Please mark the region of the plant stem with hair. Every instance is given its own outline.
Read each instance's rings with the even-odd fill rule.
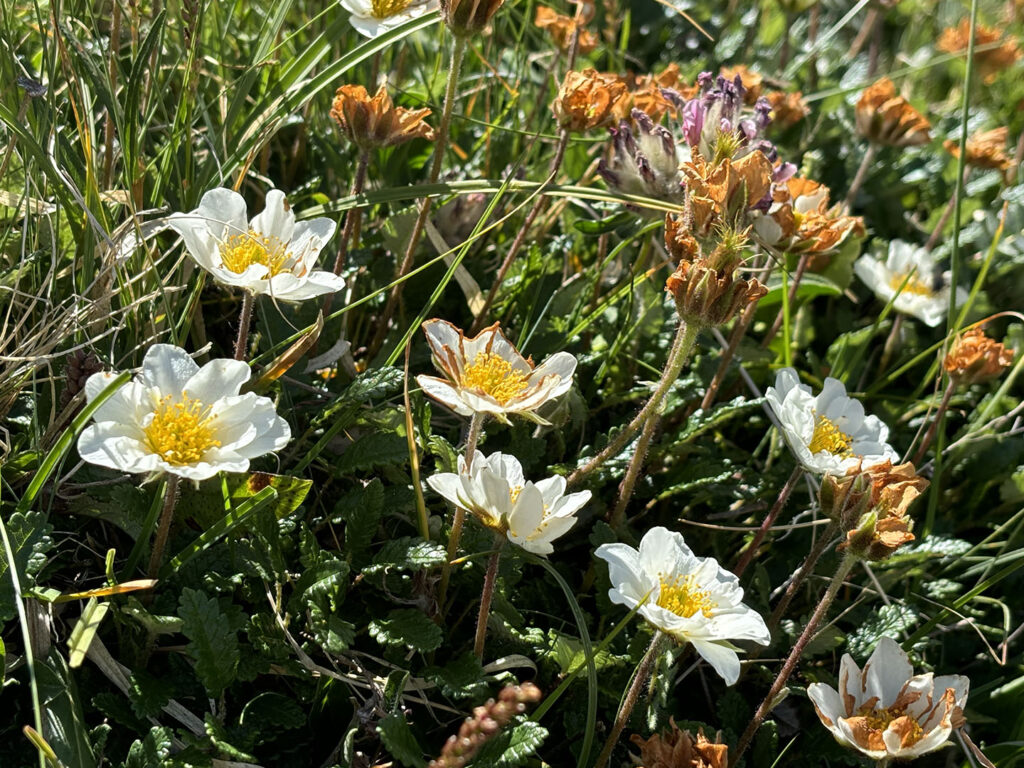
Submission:
[[[234,360],[246,360],[249,335],[252,317],[254,302],[254,294],[246,290],[243,294],[243,301],[239,316],[239,326],[234,351]]]
[[[753,718],[741,737],[736,751],[730,760],[730,766],[738,765],[739,760],[750,744],[760,726],[774,705],[777,697],[794,671],[802,654],[818,626],[827,613],[847,575],[857,561],[855,557],[848,554],[844,558],[833,577],[825,594],[805,626],[764,699],[759,706]]]
[[[610,734],[595,764],[595,768],[605,768],[636,704],[641,691],[649,676],[652,668],[657,658],[664,635],[660,631],[656,630],[650,645],[643,658],[636,669],[632,682],[620,707]]]
[[[818,561],[832,540],[838,528],[837,524],[833,522],[828,525],[814,544],[773,611],[767,623],[768,628],[771,632],[779,623],[799,589],[813,570]]]
[[[699,407],[706,412],[711,408],[741,341],[753,321],[756,311],[756,303],[751,303],[744,309],[743,313],[737,320],[732,331],[727,345],[723,350],[719,365],[714,376],[707,389]]]
[[[928,430],[913,457],[912,462],[915,466],[919,465],[935,437],[940,424],[943,420],[949,405],[951,398],[955,391],[956,387],[954,382],[950,380],[943,395],[942,399],[934,416]]]
[[[438,606],[443,615],[445,602],[450,576],[451,561],[455,558],[461,536],[467,510],[456,506],[447,545],[447,556],[442,568],[438,597]],[[476,450],[485,416],[481,413],[475,413],[471,420],[467,437],[465,457],[465,471],[469,472]]]
[[[637,416],[612,439],[602,451],[583,467],[573,472],[568,479],[568,485],[577,484],[588,474],[622,451],[636,433],[652,419],[657,420],[660,416],[662,404],[669,390],[678,377],[692,350],[700,327],[693,323],[688,323],[681,320],[661,378],[654,392]],[[638,460],[636,452],[632,461]]]
[[[353,247],[358,247],[358,239],[356,235],[362,215],[362,206],[355,206],[347,212],[336,259],[333,268],[334,274],[339,274],[347,257],[350,241]],[[361,149],[356,172],[350,191],[351,196],[359,195],[363,192],[370,155],[368,149]],[[325,315],[329,313],[329,306],[325,306]],[[332,297],[330,294],[327,299],[328,303]]]
[[[405,253],[396,276],[397,283],[392,290],[378,325],[378,331],[368,347],[367,359],[372,359],[382,345],[387,335],[389,325],[404,286],[404,278],[411,268],[416,250],[425,228],[427,218],[431,209],[431,199],[427,197],[422,200],[419,213],[408,241]],[[435,146],[428,184],[435,184],[439,177],[446,149],[458,82],[467,45],[467,39],[461,36],[456,36],[453,44],[441,118],[437,129]]]
[[[495,550],[489,559],[482,591],[475,636],[474,647],[474,653],[478,660],[482,661],[486,638],[488,617],[493,597],[500,560],[501,553],[506,539],[502,534],[495,534]]]
[[[172,474],[168,474],[164,493],[165,495],[164,502],[160,516],[157,530],[152,547],[151,556],[147,573],[148,578],[155,580],[158,576],[172,521],[179,494],[179,476]]]
[[[751,542],[744,550],[737,565],[732,572],[739,578],[752,561],[758,549],[788,500],[803,471],[802,467],[798,465],[790,476]]]
[[[851,211],[857,194],[860,188],[865,180],[871,164],[877,151],[877,146],[873,143],[869,143],[864,155],[849,189],[843,205],[843,210],[847,213]]]

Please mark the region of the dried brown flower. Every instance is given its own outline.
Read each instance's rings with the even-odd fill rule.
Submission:
[[[465,37],[478,33],[484,30],[492,18],[503,4],[505,0],[440,0],[441,15],[444,22],[456,36]]]
[[[1002,37],[998,30],[979,24],[975,26],[975,62],[985,83],[992,83],[999,73],[1009,68],[1021,57],[1022,53],[1014,40],[1008,40],[1001,45],[982,50],[978,48],[995,45]],[[955,27],[948,28],[943,31],[937,44],[939,50],[949,53],[967,53],[970,37],[970,20],[965,18]]]
[[[725,225],[734,228],[743,226],[743,219],[748,208],[762,200],[771,188],[773,167],[761,151],[754,151],[736,160],[725,158],[713,163],[708,162],[699,154],[695,154],[692,161],[681,165],[681,170],[686,180],[691,215],[688,224],[697,238],[707,237],[713,228]]]
[[[534,23],[538,28],[546,29],[559,48],[563,51],[567,51],[569,47],[573,33],[577,26],[574,18],[557,12],[551,8],[538,4]],[[580,27],[577,49],[579,53],[585,54],[594,50],[598,44],[598,38],[587,29]]]
[[[364,86],[346,85],[337,89],[330,114],[351,142],[365,149],[397,145],[415,138],[435,139],[433,130],[423,119],[431,113],[430,109],[409,110],[401,107],[395,107],[383,84],[371,100]]]
[[[984,334],[981,328],[974,328],[958,335],[944,361],[944,366],[949,375],[957,384],[966,386],[997,377],[1013,363],[1014,351]]]
[[[725,324],[749,304],[757,301],[767,293],[767,288],[755,279],[741,279],[735,275],[735,269],[719,267],[713,253],[710,259],[699,257],[691,261],[687,260],[680,261],[674,273],[669,276],[666,282],[666,289],[673,295],[680,317],[688,322],[711,327]]]
[[[698,730],[696,739],[687,731],[679,729],[671,717],[668,731],[653,735],[646,740],[637,734],[631,736],[630,741],[641,749],[638,763],[641,768],[726,768],[728,761],[728,745],[721,743],[721,734],[717,734],[714,742],[707,739],[702,730]]]
[[[1013,160],[1007,154],[1005,149],[1008,139],[1008,128],[1003,126],[987,131],[976,133],[969,137],[966,143],[966,162],[978,168],[1006,171],[1013,166]],[[947,139],[944,143],[945,148],[955,157],[959,157],[959,142]]]
[[[696,93],[696,87],[688,87],[681,81],[679,67],[672,62],[661,73],[638,76],[631,75],[624,79],[633,101],[620,105],[618,119],[625,119],[633,107],[647,113],[656,124],[667,113],[676,114],[675,106],[662,94],[662,89],[672,89],[680,92],[683,98],[689,98]]]
[[[763,79],[762,75],[751,70],[744,65],[740,64],[732,67],[721,67],[720,74],[728,80],[733,81],[737,75],[740,77],[741,83],[744,89],[744,103],[752,107],[762,95]]]
[[[799,91],[795,92],[770,91],[765,95],[772,108],[772,121],[771,125],[780,130],[784,130],[794,125],[802,120],[809,114],[810,110]]]
[[[469,763],[485,743],[496,735],[518,715],[525,711],[527,703],[531,703],[541,700],[541,691],[530,682],[517,686],[507,686],[500,692],[497,700],[491,699],[484,705],[474,708],[472,717],[466,718],[457,735],[450,736],[438,757],[430,762],[428,768],[462,768]]]
[[[864,90],[856,106],[856,124],[858,132],[863,136],[874,143],[898,147],[904,147],[924,144],[930,141],[930,122],[902,97],[896,94],[895,87],[889,77],[884,77]]]
[[[818,258],[833,253],[850,237],[863,236],[865,232],[862,219],[845,215],[842,205],[829,206],[829,188],[808,178],[796,177],[772,186],[772,203],[766,214],[755,219],[754,230],[762,244],[792,253],[809,253]],[[811,264],[812,269],[822,266]]]
[[[614,123],[624,103],[628,105],[629,95],[625,84],[619,77],[589,68],[582,71],[569,71],[566,75],[552,106],[553,111],[561,126],[575,132],[582,132]]]

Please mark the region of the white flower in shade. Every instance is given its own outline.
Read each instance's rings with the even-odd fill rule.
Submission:
[[[349,21],[356,30],[365,37],[373,38],[412,19],[423,15],[439,7],[437,0],[340,0],[341,6],[351,14]]]
[[[761,615],[741,602],[744,594],[735,575],[721,567],[715,559],[698,557],[687,547],[681,534],[661,527],[654,527],[643,536],[638,550],[622,543],[604,544],[597,548],[596,556],[608,562],[612,589],[608,592],[612,602],[632,608],[640,604],[639,611],[652,625],[681,642],[689,642],[729,685],[734,684],[739,677],[740,665],[736,647],[729,640],[746,640],[767,646],[771,635]]]
[[[930,673],[915,675],[907,656],[895,640],[883,636],[862,671],[848,653],[842,657],[838,691],[823,683],[814,683],[806,689],[822,723],[828,728],[839,743],[852,748],[881,763],[894,759],[912,759],[944,746],[953,729],[963,724],[963,709],[968,695],[969,678],[959,675],[934,676]]]
[[[271,399],[251,393],[238,394],[250,377],[250,366],[244,362],[226,359],[212,360],[200,368],[182,348],[159,343],[147,350],[140,375],[117,391],[94,413],[94,422],[84,429],[78,441],[78,453],[87,462],[131,473],[167,472],[197,481],[209,478],[221,471],[247,472],[250,460],[283,448],[291,437],[288,423],[277,415]],[[89,402],[101,393],[116,373],[96,373],[88,379],[84,388]]]
[[[553,552],[552,542],[570,530],[576,521],[575,515],[590,499],[591,493],[586,491],[565,495],[566,481],[562,476],[553,476],[535,483],[525,480],[521,463],[513,456],[496,452],[485,458],[478,453],[474,457],[468,470],[463,456],[458,459],[458,473],[439,473],[427,479],[429,486],[449,501],[473,514],[485,525],[506,535],[509,540],[531,553],[545,556]]]
[[[570,389],[577,362],[574,356],[566,352],[556,353],[536,367],[521,355],[502,333],[497,322],[473,338],[467,340],[461,330],[445,320],[433,319],[422,324],[436,366],[445,379],[422,375],[416,377],[425,393],[462,415],[489,414],[506,423],[508,414],[518,414],[540,424],[549,424],[534,412],[545,403],[563,395]]]
[[[267,294],[284,301],[297,301],[335,292],[344,287],[344,279],[330,272],[314,269],[318,256],[335,231],[335,222],[324,217],[298,222],[280,190],[267,191],[264,211],[248,220],[245,201],[241,195],[229,189],[217,188],[204,193],[198,208],[189,213],[176,213],[168,217],[167,225],[181,235],[188,251],[198,264],[221,283],[242,288],[255,294]]]
[[[892,301],[892,306],[896,311],[916,317],[931,327],[938,326],[946,317],[949,305],[949,273],[939,273],[934,258],[928,250],[894,239],[889,245],[887,257],[884,262],[871,255],[865,254],[855,262],[854,269],[858,277],[884,302]],[[966,301],[967,293],[963,288],[956,288],[956,300],[958,305]]]
[[[803,468],[815,473],[842,475],[859,464],[865,469],[889,461],[898,465],[900,457],[888,443],[888,428],[877,416],[865,415],[862,403],[847,396],[844,385],[835,378],[826,378],[821,394],[814,396],[810,387],[800,383],[797,372],[789,367],[777,372],[775,385],[766,390],[766,399],[781,425],[783,436]]]

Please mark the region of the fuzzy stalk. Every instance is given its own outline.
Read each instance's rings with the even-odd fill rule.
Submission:
[[[737,565],[733,570],[734,574],[739,577],[751,563],[756,553],[790,496],[803,471],[798,464],[780,492],[778,497],[750,543],[743,552]]]
[[[741,737],[735,754],[731,756],[730,766],[739,765],[739,760],[751,743],[757,731],[775,703],[777,697],[784,687],[795,669],[805,648],[812,638],[817,628],[826,615],[848,573],[858,560],[847,553],[834,575],[826,592],[798,638],[771,687],[755,713],[753,718]]]
[[[706,412],[711,408],[741,341],[753,321],[756,311],[756,303],[751,303],[745,309],[734,325],[727,345],[723,350],[718,368],[703,397],[699,408]]]
[[[873,143],[869,143],[864,155],[849,189],[842,208],[847,212],[852,210],[853,203],[859,190],[866,178],[870,166],[877,151],[877,146]]]
[[[367,360],[372,359],[383,344],[388,332],[388,326],[396,308],[404,285],[404,278],[411,269],[416,250],[423,233],[431,208],[431,199],[427,197],[421,201],[420,211],[413,228],[401,263],[396,276],[397,283],[392,290],[378,325],[378,330],[368,349]],[[457,87],[467,43],[466,37],[456,36],[453,44],[441,118],[437,129],[435,146],[428,184],[435,184],[439,178],[447,145]]]
[[[943,420],[952,396],[956,388],[954,381],[950,380],[944,393],[942,399],[933,419],[920,445],[914,455],[912,462],[915,466],[919,466],[924,456],[934,439],[940,424]]]
[[[832,540],[838,528],[835,522],[828,525],[814,544],[788,586],[772,613],[767,623],[769,631],[773,630],[781,620],[797,592],[811,573]]]
[[[612,730],[595,764],[595,768],[605,768],[609,761],[613,751],[626,725],[657,658],[664,635],[660,631],[656,631],[648,649],[636,670],[631,684],[617,714]]]
[[[700,328],[697,324],[680,321],[678,329],[661,378],[654,392],[636,417],[616,435],[602,451],[583,467],[578,469],[571,474],[567,481],[569,485],[577,484],[586,476],[603,464],[609,459],[619,454],[637,432],[651,419],[657,420],[660,416],[661,408],[669,390],[680,374],[693,348]]]
[[[168,473],[165,490],[165,496],[156,534],[153,543],[147,575],[149,579],[156,579],[159,573],[173,517],[179,494],[179,476]]]
[[[234,359],[239,360],[247,360],[247,350],[254,303],[254,294],[248,291],[244,291],[243,296],[243,301],[239,316],[239,326],[234,351]]]
[[[447,590],[450,578],[451,563],[456,555],[466,516],[466,510],[456,506],[447,545],[447,556],[442,568],[438,597],[438,603],[440,610],[443,614]],[[483,413],[475,413],[471,420],[467,437],[465,457],[465,466],[467,472],[473,460],[485,417]]]
[[[886,371],[898,344],[898,340],[904,321],[905,316],[901,313],[897,313],[890,331],[883,346],[883,351],[879,366],[879,376]]]
[[[770,329],[762,341],[762,347],[766,349],[782,327],[787,309],[792,312],[798,288],[807,269],[810,257],[808,253],[803,253],[800,258],[788,289],[788,304],[781,307]],[[756,308],[756,302],[750,306]]]
[[[482,662],[487,632],[487,624],[498,572],[501,554],[506,538],[500,534],[495,534],[495,550],[489,559],[482,591],[475,636],[474,647],[474,655]]]
[[[351,242],[353,247],[358,247],[358,238],[354,235],[358,229],[362,214],[361,206],[355,206],[347,212],[336,259],[333,268],[334,274],[339,274],[346,260]],[[351,197],[362,193],[365,183],[370,155],[369,150],[361,148],[356,172],[350,192]],[[328,314],[327,308],[324,315]]]

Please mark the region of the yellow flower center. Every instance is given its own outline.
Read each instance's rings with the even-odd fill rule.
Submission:
[[[854,455],[851,449],[853,440],[851,436],[841,431],[836,424],[824,416],[819,416],[808,448],[812,454],[822,451],[827,451],[842,458],[848,458]]]
[[[515,369],[511,363],[494,353],[479,352],[471,363],[465,367],[462,379],[462,388],[475,389],[491,397],[503,406],[527,390],[527,375]]]
[[[684,576],[677,576],[671,581],[666,581],[664,577],[660,577],[660,587],[657,605],[681,617],[690,618],[699,612],[703,614],[705,618],[710,618],[710,611],[718,606],[712,599],[709,590],[698,589],[694,582],[693,574]]]
[[[384,19],[392,17],[402,12],[411,4],[412,0],[372,0],[372,16],[377,19]]]
[[[291,257],[286,244],[276,236],[260,234],[251,229],[247,232],[230,236],[220,245],[220,256],[224,267],[233,273],[240,274],[253,264],[258,264],[267,267],[269,273],[267,277],[272,277],[284,271]]]
[[[894,291],[900,291],[904,293],[923,296],[933,296],[934,292],[928,284],[923,281],[915,274],[905,272],[900,274],[895,274],[890,280],[890,288]]]
[[[173,396],[168,394],[161,401],[155,412],[151,424],[144,430],[148,447],[167,462],[174,465],[194,464],[200,461],[208,449],[220,446],[220,442],[213,438],[212,423],[216,417],[210,415],[210,408],[184,394],[179,402],[172,402]]]
[[[866,705],[857,713],[865,718],[865,723],[871,730],[885,731],[892,722],[907,715],[905,706],[893,706],[886,709],[872,710]],[[910,734],[902,740],[902,746],[909,746],[920,740],[924,734],[923,729],[918,721],[912,717],[909,717],[910,727]]]

